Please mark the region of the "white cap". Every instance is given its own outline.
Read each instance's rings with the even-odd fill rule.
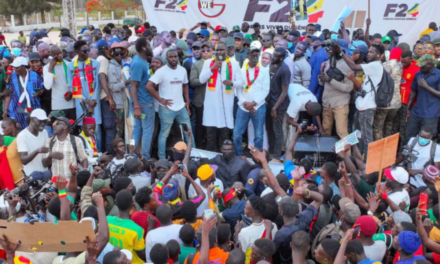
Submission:
[[[250,46],[251,47],[255,47],[259,49],[263,48],[262,47],[262,45],[260,41],[253,41]]]
[[[15,58],[12,64],[10,64],[12,67],[17,68],[21,66],[28,66],[28,60],[24,57],[20,56],[16,58]]]
[[[47,38],[49,37],[45,37],[40,40],[46,43],[46,44],[51,45],[52,43],[51,39]]]
[[[128,260],[132,260],[133,256],[133,255],[130,251],[126,249],[122,249],[121,252],[125,254]]]
[[[384,170],[384,172],[385,176],[391,180],[394,180],[401,184],[405,184],[407,183],[409,179],[409,175],[407,171],[402,167],[395,167],[391,168],[388,168]]]
[[[34,117],[40,120],[49,120],[49,119],[46,114],[44,110],[40,109],[36,109],[34,110],[33,110],[30,116],[30,117]]]

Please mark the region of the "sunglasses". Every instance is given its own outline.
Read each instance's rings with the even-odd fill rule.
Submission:
[[[208,49],[202,49],[201,51],[204,53],[210,52],[212,50]]]
[[[90,52],[90,49],[86,49],[84,50],[80,50],[85,54],[86,54]]]

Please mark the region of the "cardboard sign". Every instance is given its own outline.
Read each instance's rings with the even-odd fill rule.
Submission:
[[[9,222],[5,220],[0,220],[0,237],[6,236],[11,243],[21,242],[21,244],[16,251],[29,252],[81,252],[86,250],[86,237],[88,236],[93,242],[95,239],[95,234],[90,221],[84,221],[82,224],[75,221],[59,221],[58,224],[41,222],[32,224],[26,223]]]
[[[371,143],[368,146],[368,153],[367,160],[366,169],[365,173],[368,174],[376,172],[381,172],[383,168],[386,168],[395,164],[396,160],[396,156],[398,147],[400,133],[398,133],[393,135]]]

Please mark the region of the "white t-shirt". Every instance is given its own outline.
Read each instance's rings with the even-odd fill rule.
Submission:
[[[360,64],[365,74],[365,78],[362,86],[362,90],[366,92],[365,98],[358,96],[355,102],[357,110],[363,111],[369,109],[373,109],[377,107],[375,100],[375,93],[372,89],[371,84],[369,78],[370,78],[373,84],[374,89],[377,90],[378,85],[382,79],[383,73],[383,67],[381,61],[376,61],[366,64]]]
[[[246,256],[246,263],[249,263],[251,252],[252,254],[252,247],[255,241],[258,239],[262,238],[263,235],[265,230],[264,221],[258,224],[251,224],[250,226],[243,228],[240,232],[238,236],[238,240],[240,244],[242,249]],[[271,236],[272,240],[274,238],[277,231],[278,231],[277,226],[273,224],[273,228],[271,233],[272,237]]]
[[[207,189],[203,187],[200,183],[200,179],[198,177],[195,181],[201,188],[205,194],[206,197],[197,209],[197,216],[202,216],[204,212],[204,210],[209,209],[209,203],[207,193]],[[196,193],[194,188],[193,185],[191,185],[188,190],[188,197],[193,198],[197,196],[197,193]],[[222,192],[224,191],[224,187],[222,181],[218,179],[216,179],[214,183],[215,186],[219,186],[220,192]]]
[[[405,202],[406,204],[406,206],[405,211],[408,212],[410,204],[410,197],[407,191],[405,190],[403,190],[399,192],[393,192],[395,193],[388,194],[389,199],[393,201],[398,207],[400,203]],[[390,207],[388,207],[387,211],[390,215],[392,212],[392,211]]]
[[[138,190],[143,187],[150,186],[151,184],[151,179],[144,177],[139,174],[140,175],[133,175],[128,177],[132,180],[133,186],[137,187],[136,188],[136,190]]]
[[[151,81],[159,86],[159,94],[162,99],[172,100],[172,106],[168,106],[169,110],[177,111],[181,110],[185,105],[183,94],[183,85],[188,83],[188,79],[186,69],[178,65],[175,70],[171,69],[167,64],[155,72],[155,74],[151,77],[150,81]]]
[[[101,73],[104,73],[107,77],[108,79],[108,70],[109,62],[110,62],[106,57],[102,56],[98,56],[97,59],[100,65],[98,75]],[[107,97],[106,93],[105,93],[104,89],[101,89],[100,94],[100,100],[101,100]]]
[[[37,137],[35,136],[26,128],[19,133],[17,137],[17,146],[18,152],[26,152],[29,154],[39,148],[43,147],[49,137],[46,129],[39,133]],[[38,153],[34,159],[27,164],[23,166],[25,173],[28,175],[35,171],[45,171],[48,169],[43,166],[42,160],[44,154]]]
[[[299,112],[304,111],[306,111],[305,106],[309,101],[316,102],[318,101],[311,91],[299,84],[294,83],[289,85],[288,92],[288,96],[290,100],[290,102],[289,106],[287,110],[287,113],[290,117],[295,119],[299,113]]]
[[[412,168],[415,170],[423,170],[425,169],[425,165],[429,160],[430,159],[431,147],[433,143],[431,140],[430,143],[426,146],[420,146],[417,142],[415,145],[413,149],[413,153],[418,157],[416,161],[412,164]],[[410,177],[410,184],[415,185],[413,186],[419,187],[426,186],[426,185],[423,181],[423,177],[422,173],[417,175],[413,177]],[[434,157],[434,162],[440,162],[440,146],[438,145],[437,145]],[[416,139],[415,137],[410,139],[407,145],[411,146],[412,142]]]
[[[179,236],[180,229],[182,228],[182,225],[173,224],[171,225],[157,228],[153,230],[149,231],[145,239],[146,243],[146,254],[147,262],[152,262],[150,256],[150,252],[153,246],[158,243],[166,244],[168,241],[173,239],[178,241],[181,246],[182,242]]]
[[[383,258],[386,252],[386,245],[384,241],[378,240],[376,241],[375,241],[373,245],[369,246],[364,246],[364,249],[366,257],[370,259],[372,261],[382,261]]]

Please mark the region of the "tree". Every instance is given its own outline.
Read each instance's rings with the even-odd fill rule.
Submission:
[[[85,5],[87,13],[96,12],[112,12],[110,11],[137,9],[138,7],[139,6],[132,2],[134,1],[128,0],[90,0],[92,1],[88,1]]]
[[[13,0],[1,0],[0,9],[0,14],[4,15],[5,16],[9,16],[13,15],[18,17],[20,21],[20,24],[23,25],[24,23],[24,15],[31,14],[35,12],[35,10],[38,10],[38,7],[40,3],[39,1],[31,0],[19,0],[21,1]]]
[[[45,17],[45,12],[49,12],[55,9],[59,9],[61,5],[61,0],[39,0],[38,3],[39,10],[41,15],[42,23],[43,24],[47,23],[46,22]]]

